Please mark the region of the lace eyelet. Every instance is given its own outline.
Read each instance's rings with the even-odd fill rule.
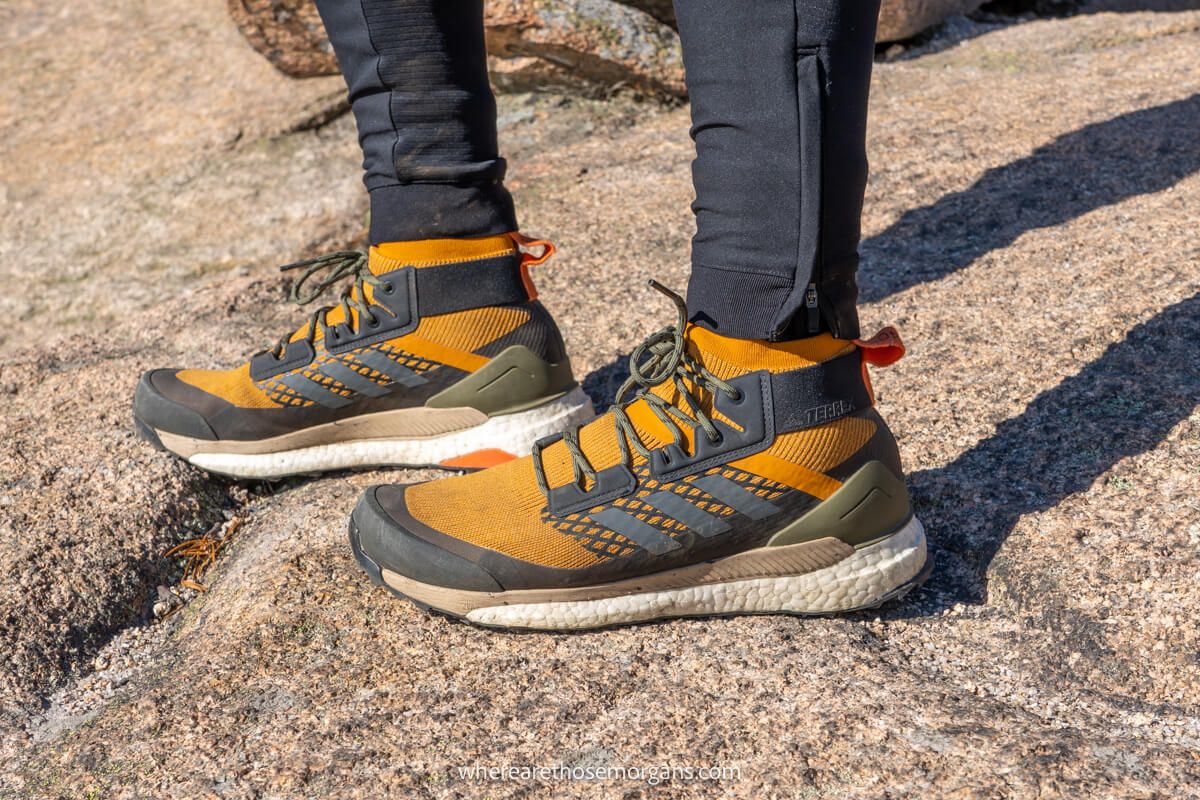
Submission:
[[[383,283],[380,293],[384,295],[391,295],[395,293],[395,287],[390,283]]]
[[[724,440],[724,436],[719,432],[715,437],[707,437],[710,444],[716,446],[722,444]]]
[[[745,398],[745,393],[739,389],[735,389],[734,393],[729,396],[730,401],[736,404],[742,402]]]

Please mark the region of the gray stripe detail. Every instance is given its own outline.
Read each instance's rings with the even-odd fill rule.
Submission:
[[[677,493],[670,491],[660,491],[642,499],[642,502],[657,508],[702,536],[707,537],[726,532],[731,528],[725,521],[696,507]]]
[[[732,481],[716,474],[696,479],[693,484],[721,502],[753,520],[762,520],[770,517],[779,512],[779,508]]]
[[[278,379],[278,382],[286,386],[307,399],[329,408],[339,408],[348,405],[352,402],[352,398],[344,397],[333,392],[302,374],[297,372]]]
[[[425,384],[426,380],[411,370],[390,358],[378,350],[365,350],[352,354],[356,360],[385,375],[395,382],[409,387],[413,387]]]
[[[680,544],[668,535],[628,514],[615,508],[610,507],[589,516],[594,521],[634,542],[652,554],[663,554],[679,548]]]
[[[360,394],[370,397],[381,397],[391,393],[391,389],[363,375],[341,362],[328,362],[319,368],[320,372],[336,380],[348,388]]]

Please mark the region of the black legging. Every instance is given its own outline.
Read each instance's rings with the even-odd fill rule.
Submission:
[[[865,127],[878,0],[675,0],[693,119],[696,232],[687,302],[694,321],[723,334],[743,338],[790,339],[828,330],[845,339],[859,335],[855,302],[861,208],[866,178]],[[517,228],[511,197],[502,184],[506,164],[497,151],[495,102],[488,82],[480,0],[316,0],[349,87],[364,154],[365,181],[371,196],[371,242],[497,234]]]

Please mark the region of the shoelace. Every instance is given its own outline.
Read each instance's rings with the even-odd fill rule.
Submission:
[[[370,272],[368,267],[369,259],[367,254],[360,251],[339,251],[325,255],[284,265],[278,269],[283,272],[299,269],[306,269],[292,286],[291,298],[297,305],[304,306],[316,300],[329,288],[348,277],[353,276],[354,282],[340,293],[338,303],[318,308],[310,316],[305,337],[311,343],[315,340],[319,325],[322,333],[326,327],[326,314],[341,305],[347,324],[352,324],[352,309],[359,311],[359,321],[365,320],[369,325],[375,325],[378,321],[373,309],[365,300],[364,285],[382,286],[385,282]],[[281,359],[291,339],[290,333],[279,339],[269,350],[276,359]],[[306,293],[303,288],[314,276],[322,272],[327,272]],[[384,307],[375,306],[391,316],[396,315]]]
[[[630,376],[619,389],[612,407],[623,464],[632,468],[633,450],[649,460],[651,451],[641,440],[625,408],[638,400],[644,400],[652,412],[671,432],[676,444],[683,447],[686,441],[681,423],[695,431],[701,428],[712,444],[720,443],[722,435],[687,385],[702,387],[710,392],[721,391],[735,401],[741,398],[741,391],[709,371],[687,353],[685,335],[688,314],[684,299],[655,280],[649,280],[649,285],[673,301],[678,313],[677,323],[650,334],[629,357]],[[598,474],[583,452],[579,440],[580,424],[568,429],[561,436],[570,455],[575,482],[581,486],[585,477],[594,483]],[[548,500],[550,493],[541,452],[543,446],[535,445],[533,453],[534,472],[540,489]],[[687,405],[687,411],[648,390],[672,379],[680,400]]]

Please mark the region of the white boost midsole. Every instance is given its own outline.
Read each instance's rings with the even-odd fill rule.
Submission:
[[[872,606],[920,573],[926,559],[926,541],[922,524],[914,516],[903,528],[887,538],[857,550],[834,565],[805,574],[723,582],[591,600],[516,604],[477,608],[465,614],[469,621],[494,626],[561,630],[598,627],[670,617],[779,612],[802,614],[824,614]]]
[[[465,430],[422,438],[362,439],[260,454],[196,453],[187,459],[190,463],[209,471],[245,478],[266,478],[358,467],[388,465],[434,465],[480,450],[502,450],[518,457],[529,454],[534,442],[545,436],[560,432],[565,427],[592,419],[594,413],[590,400],[579,386],[562,397],[525,411],[491,417],[485,422]]]

